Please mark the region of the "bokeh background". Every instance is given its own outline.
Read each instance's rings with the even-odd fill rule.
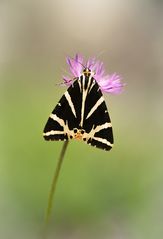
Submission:
[[[62,82],[62,75],[68,70],[65,60],[66,55],[74,56],[75,52],[82,53],[85,57],[96,56],[105,63],[106,71],[119,73],[126,84],[124,92],[119,96],[105,95],[114,130],[115,146],[111,152],[104,152],[79,142],[72,141],[67,150],[58,184],[49,232],[49,238],[68,239],[97,239],[161,239],[163,235],[163,153],[162,149],[163,139],[163,97],[163,0],[68,0],[49,0],[45,1],[29,0],[4,1],[0,0],[0,87],[1,121],[0,186],[0,239],[28,239],[41,238],[41,230],[43,223],[48,194],[56,163],[62,147],[62,142],[45,142],[42,137],[42,130],[50,113],[66,89],[66,87],[59,87],[56,83]]]

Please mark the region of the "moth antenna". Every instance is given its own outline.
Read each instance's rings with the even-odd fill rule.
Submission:
[[[85,68],[87,67],[82,64],[82,63],[75,59],[71,57],[70,58],[78,63],[84,68]]]

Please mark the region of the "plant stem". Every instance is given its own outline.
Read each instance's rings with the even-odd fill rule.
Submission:
[[[60,154],[59,161],[58,159],[57,167],[56,167],[52,182],[49,194],[47,210],[46,209],[45,225],[44,238],[46,238],[48,224],[49,224],[51,213],[52,212],[53,200],[55,192],[58,179],[60,171],[64,157],[68,144],[69,141],[65,141],[63,145],[62,150]]]

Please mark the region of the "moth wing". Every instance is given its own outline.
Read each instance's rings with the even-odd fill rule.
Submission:
[[[99,87],[99,86],[95,80],[93,80],[89,91],[88,92],[85,104],[85,108],[84,121],[83,128],[85,129],[87,137],[86,138],[86,143],[87,143],[98,148],[106,150],[110,150],[112,148],[113,144],[113,134],[111,122],[107,108],[103,95]]]
[[[78,82],[78,80],[75,80],[62,97],[54,109],[49,117],[44,129],[43,134],[45,140],[66,140],[71,139],[71,136],[73,128],[78,128],[80,117],[80,111],[82,98]]]

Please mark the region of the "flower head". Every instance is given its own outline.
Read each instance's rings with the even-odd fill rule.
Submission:
[[[106,76],[103,62],[99,61],[94,58],[89,58],[85,63],[82,56],[78,54],[76,54],[75,58],[73,58],[67,57],[66,59],[70,69],[70,77],[66,76],[63,76],[64,83],[68,86],[70,86],[71,85],[73,81],[72,79],[78,77],[82,74],[83,70],[83,65],[87,68],[88,68],[95,73],[94,77],[96,81],[100,87],[101,91],[104,92],[115,94],[117,94],[121,92],[123,88],[124,84],[121,82],[122,78],[117,74],[116,73],[108,74]]]

